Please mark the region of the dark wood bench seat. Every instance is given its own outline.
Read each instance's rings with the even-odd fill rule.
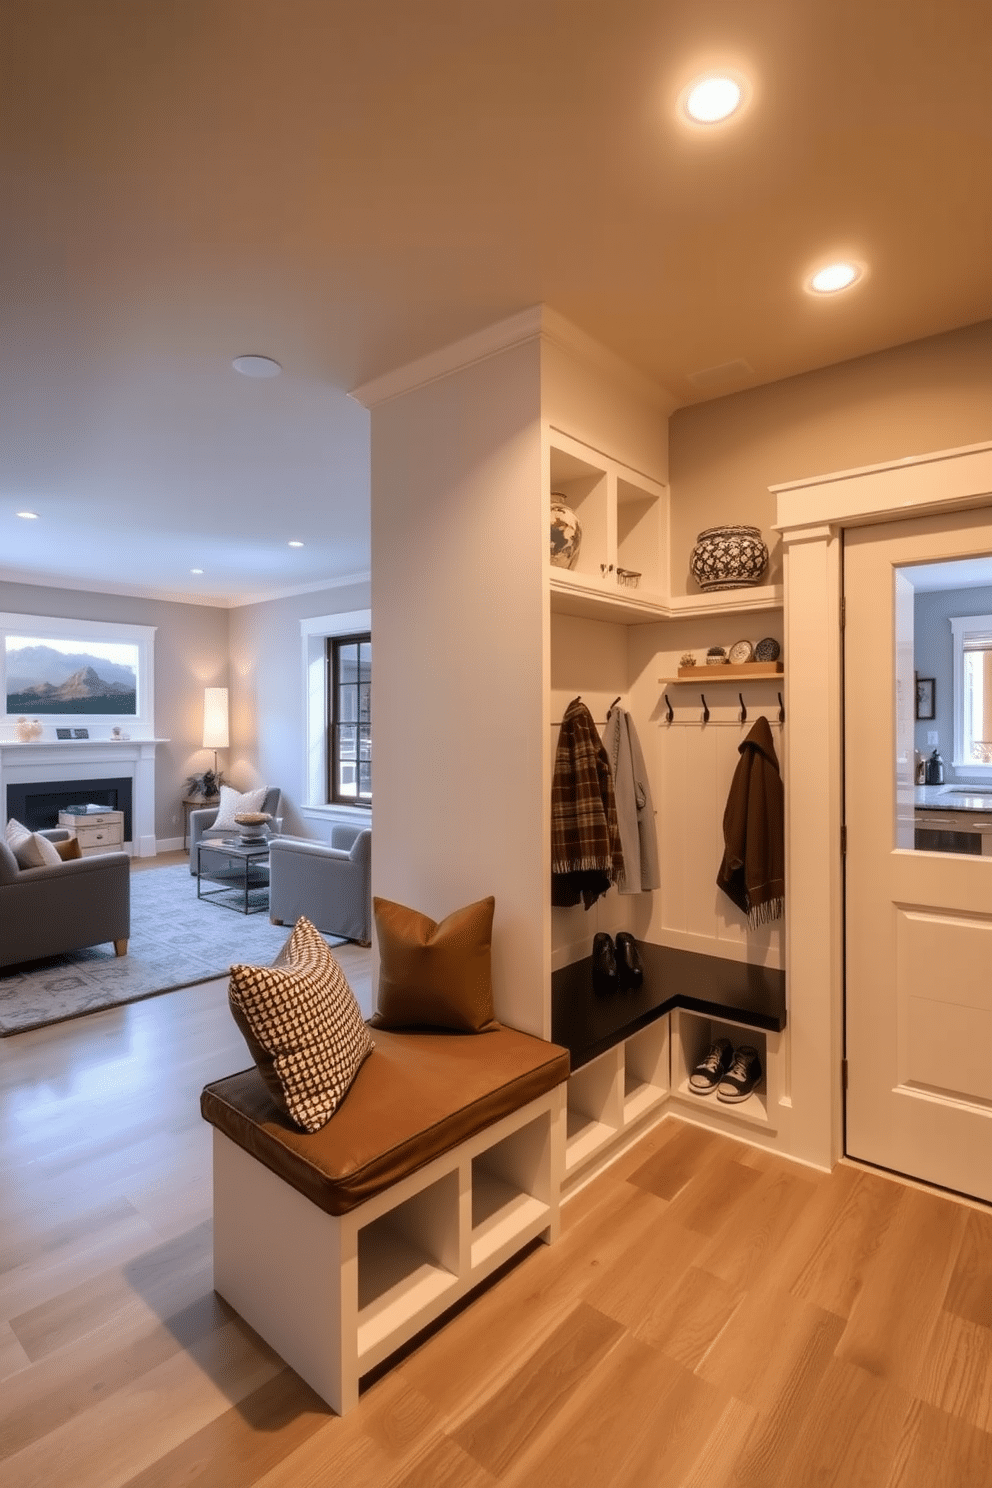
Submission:
[[[623,990],[605,997],[593,989],[590,956],[552,973],[552,1040],[568,1049],[574,1071],[676,1007],[722,1020],[779,1033],[786,1025],[785,973],[780,970],[645,942],[639,945],[645,973],[643,986],[636,991]]]

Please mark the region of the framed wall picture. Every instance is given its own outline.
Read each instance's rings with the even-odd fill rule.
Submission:
[[[935,678],[916,677],[916,720],[935,720]]]
[[[39,718],[45,723],[59,727],[93,727],[100,738],[114,726],[125,728],[137,737],[154,737],[154,627],[141,625],[0,612],[0,728],[22,715]]]

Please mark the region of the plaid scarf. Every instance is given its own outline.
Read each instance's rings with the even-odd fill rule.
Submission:
[[[577,697],[566,709],[559,732],[552,785],[551,822],[552,874],[552,904],[575,905],[581,896],[587,908],[623,875],[623,863],[612,777],[607,756],[588,708]]]

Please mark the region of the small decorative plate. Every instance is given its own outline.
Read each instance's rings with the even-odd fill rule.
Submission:
[[[754,651],[754,658],[761,662],[773,662],[779,659],[781,651],[778,641],[773,638],[769,637],[759,641]]]
[[[751,644],[748,640],[743,639],[736,642],[729,648],[728,657],[730,663],[736,665],[748,663],[753,659],[754,652]]]

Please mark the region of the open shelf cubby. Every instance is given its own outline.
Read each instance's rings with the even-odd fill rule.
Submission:
[[[765,1130],[774,1129],[777,1100],[770,1098],[770,1094],[777,1094],[778,1073],[777,1062],[779,1034],[730,1020],[708,1016],[678,1008],[672,1015],[671,1071],[672,1096],[701,1118],[740,1121]],[[715,1093],[703,1096],[694,1093],[688,1085],[689,1074],[706,1054],[712,1042],[725,1036],[736,1048],[745,1043],[757,1048],[762,1066],[762,1077],[752,1094],[740,1104],[719,1102]]]
[[[550,1213],[548,1144],[550,1140],[550,1128],[547,1119],[538,1119],[488,1148],[473,1159],[471,1179],[472,1208],[471,1263],[475,1267],[504,1250],[513,1253],[520,1233]]]
[[[358,1351],[360,1357],[394,1332],[400,1319],[417,1315],[456,1285],[459,1271],[458,1216],[459,1185],[457,1172],[451,1172],[372,1221],[358,1231]]]

